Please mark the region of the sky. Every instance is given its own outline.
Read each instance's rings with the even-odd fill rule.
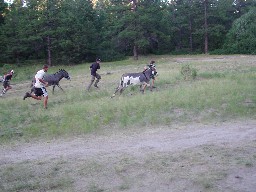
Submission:
[[[4,2],[9,3],[7,4],[12,4],[14,0],[4,0]],[[23,6],[26,6],[26,2],[27,1],[23,0]]]
[[[12,4],[11,3],[14,1],[12,0],[4,0],[4,2]]]

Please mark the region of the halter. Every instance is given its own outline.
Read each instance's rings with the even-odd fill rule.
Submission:
[[[149,69],[148,67],[144,72],[143,70],[143,73],[147,80],[149,80],[153,77],[155,76],[151,73],[154,71],[153,69],[152,71],[152,67],[156,68],[155,67],[155,65],[148,65]],[[147,70],[148,70],[151,69],[151,72],[149,79],[147,77],[145,73]]]
[[[146,79],[149,80],[146,75],[145,72],[149,69],[145,69],[147,70],[143,71],[143,73]]]
[[[63,73],[63,77],[66,78],[68,78],[64,76],[67,75],[69,78],[69,75],[67,71],[63,69],[58,69],[60,70],[53,74],[56,75],[62,72]]]

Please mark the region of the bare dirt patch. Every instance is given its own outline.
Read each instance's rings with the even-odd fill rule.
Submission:
[[[248,121],[239,121],[205,125],[201,124],[184,125],[154,127],[132,130],[113,131],[112,133],[95,133],[87,136],[65,139],[60,139],[52,141],[42,141],[4,146],[0,146],[0,173],[4,173],[11,167],[18,175],[32,169],[33,178],[49,174],[46,170],[54,170],[55,174],[45,177],[49,179],[56,178],[64,175],[69,182],[68,186],[64,186],[61,191],[198,191],[242,191],[253,192],[256,188],[256,120],[250,120]],[[6,182],[8,179],[6,175],[1,174],[0,186],[6,186]],[[45,191],[54,191],[51,188]],[[39,190],[44,187],[42,183]],[[6,187],[1,191],[7,191]],[[19,170],[14,166],[18,165]]]

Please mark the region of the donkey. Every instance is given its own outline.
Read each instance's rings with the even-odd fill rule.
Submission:
[[[64,91],[60,85],[59,86],[59,81],[63,78],[67,78],[65,79],[69,80],[71,79],[67,71],[63,69],[59,69],[59,71],[53,74],[46,74],[44,77],[44,81],[48,82],[48,86],[54,85],[53,86],[53,93],[54,95],[54,91],[56,84],[64,93]],[[35,78],[33,78],[31,85],[32,89],[31,87],[31,94],[34,90]]]
[[[151,79],[153,79],[156,74],[157,76],[157,72],[156,69],[154,65],[150,65],[145,71],[138,73],[127,73],[122,75],[121,78],[119,85],[116,89],[115,93],[111,96],[111,98],[115,97],[116,94],[119,90],[120,95],[121,95],[125,88],[129,86],[130,85],[141,85],[140,91],[143,93],[145,92],[145,90]]]

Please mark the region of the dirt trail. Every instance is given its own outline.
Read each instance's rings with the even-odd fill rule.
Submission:
[[[59,172],[62,177],[66,174],[66,178],[72,178],[72,185],[65,191],[77,191],[81,192],[98,191],[117,191],[142,192],[146,191],[151,192],[174,192],[187,191],[191,192],[206,191],[219,191],[232,192],[236,191],[251,192],[255,192],[256,186],[256,120],[251,120],[247,121],[241,121],[212,124],[206,124],[178,125],[170,127],[165,126],[157,127],[151,127],[139,129],[104,131],[100,133],[96,133],[81,137],[54,140],[50,141],[40,141],[28,143],[18,143],[15,145],[0,146],[0,168],[6,170],[5,167],[18,165],[23,167],[27,165],[29,171],[32,168],[35,177],[44,175],[44,170],[54,170]],[[56,172],[56,178],[48,178],[49,181],[59,178]]]
[[[84,158],[95,156],[112,156],[116,154],[127,153],[139,156],[142,156],[150,152],[173,152],[196,147],[202,145],[226,145],[238,146],[245,142],[256,141],[256,121],[252,120],[247,122],[236,122],[211,125],[194,124],[184,127],[179,127],[179,129],[170,129],[167,127],[162,127],[150,128],[142,131],[138,131],[134,133],[126,131],[104,135],[91,135],[81,138],[74,138],[66,140],[57,140],[49,142],[25,143],[27,144],[12,146],[1,146],[0,149],[1,153],[0,162],[13,162],[13,163],[27,160],[48,159],[61,157]]]

